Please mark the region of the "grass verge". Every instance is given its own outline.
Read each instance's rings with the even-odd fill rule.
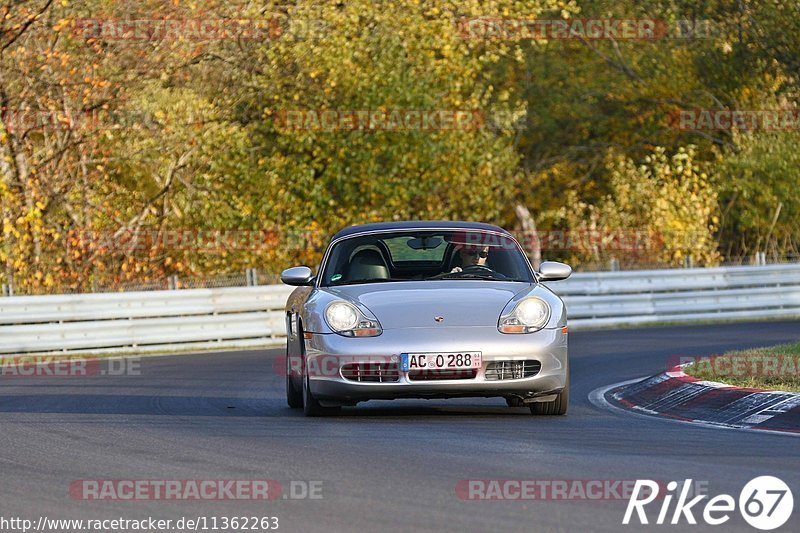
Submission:
[[[738,351],[731,351],[719,356],[700,357],[684,368],[684,373],[700,379],[719,382],[741,387],[783,391],[800,392],[800,342],[796,343]]]

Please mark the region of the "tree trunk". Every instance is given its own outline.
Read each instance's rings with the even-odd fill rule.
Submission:
[[[515,212],[522,229],[522,242],[523,248],[530,259],[534,269],[538,270],[541,263],[541,245],[536,227],[535,222],[527,207],[518,203],[515,207]]]

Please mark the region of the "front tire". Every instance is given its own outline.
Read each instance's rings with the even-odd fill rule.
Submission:
[[[313,395],[310,390],[310,381],[308,373],[308,366],[304,360],[303,371],[303,386],[302,390],[303,402],[303,411],[305,416],[310,417],[319,417],[336,413],[341,409],[338,407],[332,407],[322,406],[318,400]]]
[[[518,397],[514,397],[510,396],[505,398],[506,403],[508,407],[520,407],[524,405],[522,399]]]
[[[565,386],[561,393],[559,393],[556,399],[548,402],[541,402],[530,404],[530,412],[535,415],[565,415],[568,409],[569,397],[569,390],[570,386],[569,379],[569,375],[567,375]]]
[[[288,341],[287,340],[286,361],[286,391],[287,403],[290,408],[302,408],[304,404],[303,401],[303,391],[298,391],[293,382],[291,371],[291,361],[289,353]]]

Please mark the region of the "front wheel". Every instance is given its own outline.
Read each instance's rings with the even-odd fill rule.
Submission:
[[[297,390],[292,379],[291,359],[289,353],[288,342],[287,340],[286,363],[286,391],[287,403],[290,408],[303,408],[303,392]]]
[[[307,372],[307,365],[304,365],[302,394],[303,396],[303,405],[304,415],[308,417],[315,417],[324,416],[338,412],[340,408],[322,406],[316,398],[314,398],[310,390],[308,373]]]
[[[569,381],[569,375],[567,378],[564,389],[557,396],[554,400],[547,402],[538,402],[530,405],[530,410],[533,415],[564,415],[567,411],[569,400],[569,390],[570,386]]]
[[[511,396],[505,398],[506,403],[508,407],[520,407],[524,405],[522,399],[519,397]]]

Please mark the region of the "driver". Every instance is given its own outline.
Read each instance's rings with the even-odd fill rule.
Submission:
[[[459,248],[458,249],[461,265],[454,267],[451,271],[451,273],[460,272],[465,268],[473,266],[480,266],[487,267],[487,261],[489,253],[489,246],[464,245]]]

